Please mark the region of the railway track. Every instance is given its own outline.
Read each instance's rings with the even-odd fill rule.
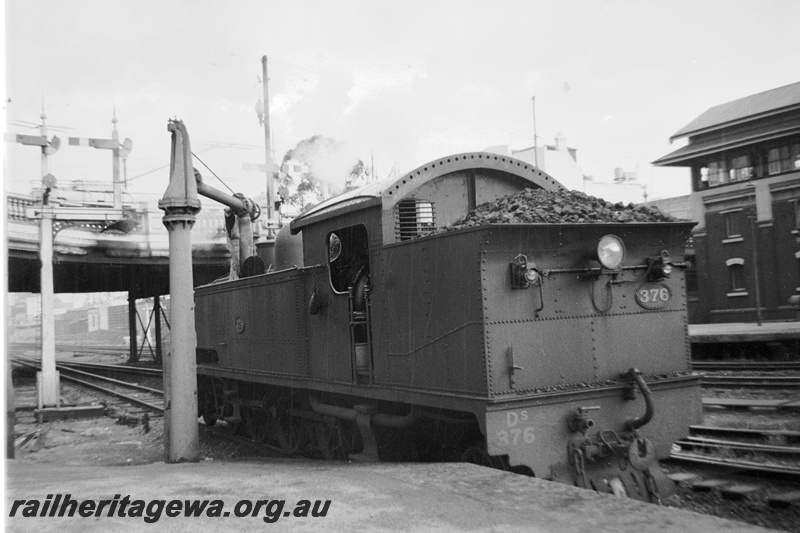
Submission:
[[[679,465],[692,476],[700,476],[692,490],[716,490],[725,498],[735,499],[751,493],[766,494],[769,507],[787,505],[800,500],[800,431],[785,430],[796,427],[796,410],[800,408],[800,377],[791,371],[800,370],[800,362],[708,361],[694,361],[691,368],[704,373],[702,383],[704,391],[702,402],[706,420],[704,424],[691,426],[689,436],[674,443],[668,463]],[[787,482],[791,488],[778,490],[774,486]],[[713,469],[716,473],[708,480],[704,469]],[[740,478],[750,480],[743,487]]]
[[[705,426],[691,426],[689,436],[674,443],[670,459],[684,462],[728,467],[733,470],[769,474],[800,481],[800,447],[788,445],[800,441],[800,432],[749,429]]]
[[[79,370],[106,375],[113,377],[122,375],[127,376],[134,376],[144,379],[163,380],[163,373],[162,369],[149,366],[134,366],[130,365],[89,362],[61,361],[57,364],[66,368]]]
[[[793,370],[800,370],[800,361],[779,362],[763,361],[692,361],[691,366],[694,371],[770,371]]]
[[[82,355],[117,355],[124,356],[129,353],[130,348],[126,346],[115,345],[80,346],[76,345],[59,343],[61,344],[56,344],[56,349],[57,353],[78,353]],[[12,352],[16,350],[41,350],[41,343],[12,343],[8,346]]]
[[[738,388],[761,389],[791,389],[800,390],[800,376],[779,376],[751,375],[746,376],[728,375],[704,375],[702,379],[702,386],[708,388]]]
[[[719,427],[704,425],[695,425],[690,427],[690,435],[697,436],[711,436],[742,439],[745,441],[762,442],[779,442],[789,444],[800,444],[800,431],[788,431],[727,427]]]
[[[720,502],[729,501],[729,505],[742,505],[741,509],[749,508],[761,513],[765,509],[775,510],[800,507],[800,447],[787,445],[800,440],[800,432],[745,429],[707,426],[691,426],[691,435],[675,443],[670,458],[663,462],[668,470],[676,467],[683,472],[669,474],[679,486],[679,493],[690,502],[705,501],[712,509],[721,506]],[[702,496],[703,492],[717,496]],[[694,509],[704,513],[704,507]]]
[[[89,372],[58,363],[56,367],[60,375],[60,379],[85,387],[92,389],[159,414],[163,414],[164,409],[163,390],[101,375],[95,372]],[[40,368],[40,363],[16,357],[11,360],[17,365],[36,370]]]
[[[163,390],[145,386],[125,380],[116,379],[103,374],[121,374],[131,377],[135,376],[161,380],[163,373],[160,369],[146,368],[100,363],[59,362],[56,367],[60,374],[60,379],[73,383],[80,387],[86,387],[153,412],[158,416],[164,414]],[[250,448],[264,456],[283,457],[290,455],[280,448],[263,443],[258,443],[238,433],[236,425],[229,425],[224,422],[211,427],[199,422],[200,430],[230,442]],[[11,362],[37,371],[41,366],[35,361],[14,357]],[[15,446],[19,447],[25,443],[21,442]],[[35,434],[24,436],[28,439]]]

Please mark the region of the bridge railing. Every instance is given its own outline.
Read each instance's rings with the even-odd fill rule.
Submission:
[[[41,203],[29,196],[25,196],[13,194],[7,194],[7,219],[20,222],[38,223],[34,220],[28,219],[26,216],[26,209],[30,208]]]

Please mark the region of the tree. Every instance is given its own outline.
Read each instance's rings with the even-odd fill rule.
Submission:
[[[347,149],[345,145],[329,137],[316,135],[297,143],[295,148],[288,151],[283,159],[279,176],[279,193],[284,203],[302,212],[318,204],[326,199],[360,186],[362,181],[366,182],[367,171],[363,162]]]

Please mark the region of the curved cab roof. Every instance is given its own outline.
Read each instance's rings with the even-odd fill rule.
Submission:
[[[391,209],[399,202],[427,183],[450,174],[473,170],[486,170],[500,172],[521,179],[528,187],[550,190],[563,189],[562,185],[552,177],[530,164],[514,158],[486,152],[468,152],[449,156],[429,162],[395,179],[375,182],[326,200],[297,217],[290,223],[291,233],[296,233],[306,226],[338,215],[379,205],[385,210]]]

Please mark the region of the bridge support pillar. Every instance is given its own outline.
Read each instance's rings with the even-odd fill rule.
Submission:
[[[128,290],[128,309],[129,335],[130,339],[129,344],[130,350],[128,363],[135,363],[139,361],[138,352],[138,345],[137,338],[138,334],[137,325],[137,316],[136,299],[133,286]],[[133,285],[134,276],[131,276],[130,281],[131,285]]]

